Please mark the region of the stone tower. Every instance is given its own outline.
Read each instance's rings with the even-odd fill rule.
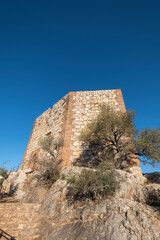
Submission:
[[[122,93],[120,89],[114,90],[88,91],[70,92],[55,104],[52,109],[47,110],[40,116],[35,120],[28,143],[23,159],[21,166],[21,169],[31,168],[33,165],[32,159],[42,153],[42,149],[40,149],[39,143],[39,139],[51,133],[59,137],[63,138],[63,147],[61,148],[61,152],[62,166],[67,167],[71,166],[73,161],[79,157],[82,151],[81,144],[78,139],[78,135],[85,125],[99,113],[100,106],[106,103],[112,104],[119,110],[123,112],[126,111]],[[139,163],[139,159],[135,159],[135,163],[132,168],[133,172],[141,172]]]

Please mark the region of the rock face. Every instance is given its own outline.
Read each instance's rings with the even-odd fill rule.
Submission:
[[[3,183],[3,187],[2,190],[4,193],[8,193],[9,196],[15,196],[13,197],[17,200],[20,200],[24,202],[39,203],[42,201],[45,196],[46,192],[47,194],[47,189],[41,185],[39,183],[39,172],[32,172],[32,170],[30,169],[26,169],[24,170],[20,170],[16,172],[11,174]]]
[[[14,195],[17,199],[23,199],[24,195],[25,195],[25,191],[23,191],[25,181],[27,177],[27,174],[31,172],[31,170],[29,169],[27,169],[23,171],[20,170],[16,172],[12,172],[9,176],[4,182],[3,185],[3,189],[1,189],[5,192],[7,192],[12,195],[13,193]]]
[[[119,186],[114,196],[104,200],[100,203],[89,202],[84,204],[76,203],[70,205],[66,198],[66,194],[68,190],[68,182],[62,178],[65,176],[77,175],[81,172],[81,168],[76,167],[73,167],[62,170],[63,177],[54,183],[50,189],[44,195],[40,205],[38,205],[40,217],[37,232],[39,233],[35,235],[34,239],[39,240],[85,240],[160,240],[160,184],[147,182],[147,178],[135,176],[133,174],[118,170],[116,172],[117,178],[119,182]],[[29,201],[33,202],[32,198],[28,199],[28,191],[23,196],[23,201]],[[35,191],[34,196],[39,193]],[[32,183],[29,184],[28,187],[29,189]],[[36,185],[33,186],[36,190]]]
[[[65,181],[59,180],[52,186],[41,206],[41,211],[47,216],[47,220],[44,218],[42,225],[42,230],[41,235],[43,235],[43,239],[52,240],[52,239],[59,240],[63,239],[80,240],[84,239],[89,240],[91,239],[96,240],[138,240],[156,240],[160,239],[160,209],[156,207],[152,207],[146,204],[146,201],[148,197],[148,186],[146,185],[146,178],[142,177],[137,177],[129,173],[121,171],[117,171],[118,178],[120,181],[119,188],[113,198],[106,199],[99,204],[89,203],[84,206],[77,204],[69,206],[65,199],[65,195],[67,191],[67,185]],[[72,174],[78,174],[77,169],[73,169]],[[69,168],[65,172],[68,175]],[[46,225],[47,227],[48,231],[46,231]],[[71,167],[70,172],[71,174]]]

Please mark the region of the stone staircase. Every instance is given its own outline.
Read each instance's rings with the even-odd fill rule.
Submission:
[[[38,210],[39,210],[40,204],[26,203],[14,201],[14,199],[8,199],[8,200],[0,202],[0,229],[1,229],[11,236],[14,237],[13,239],[18,240],[29,240],[38,239],[39,237],[39,229],[41,217]],[[5,238],[2,234],[2,237],[0,234],[0,239],[11,239],[13,238]]]

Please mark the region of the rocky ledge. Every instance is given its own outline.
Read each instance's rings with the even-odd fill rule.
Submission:
[[[23,174],[24,182],[18,185],[21,186],[19,193],[15,191],[14,196],[26,202],[36,202],[41,204],[40,209],[41,218],[40,221],[39,236],[33,239],[42,240],[101,240],[160,240],[160,186],[159,182],[156,182],[156,178],[154,175],[154,181],[150,182],[147,178],[149,176],[136,176],[131,173],[119,170],[115,171],[119,185],[114,196],[105,199],[99,203],[90,202],[86,203],[78,203],[70,204],[66,198],[69,186],[64,177],[80,174],[81,168],[75,167],[67,168],[62,171],[63,177],[56,181],[49,190],[39,186],[38,182],[35,178],[36,173],[27,172],[25,178]],[[21,179],[21,172],[17,176]],[[12,187],[15,185],[12,181]],[[14,182],[16,177],[14,175]]]

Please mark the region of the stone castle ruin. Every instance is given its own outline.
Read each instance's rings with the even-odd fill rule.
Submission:
[[[159,210],[160,202],[160,173],[154,173],[145,174],[145,178],[141,173],[138,159],[135,159],[135,163],[131,167],[132,173],[118,169],[115,173],[118,184],[113,196],[109,195],[105,195],[93,203],[91,199],[87,198],[87,194],[92,196],[92,190],[82,196],[89,200],[82,203],[74,202],[67,198],[72,185],[67,182],[68,178],[78,176],[82,171],[82,167],[72,166],[73,162],[80,158],[84,152],[82,148],[83,143],[78,140],[79,134],[86,124],[98,115],[101,105],[108,103],[112,104],[115,109],[126,112],[121,90],[117,90],[70,92],[50,109],[45,112],[35,120],[33,127],[21,166],[21,170],[11,173],[7,179],[3,182],[3,191],[0,200],[0,239],[31,240],[60,240],[64,239],[69,240],[96,239],[129,240],[160,240],[160,214]],[[48,168],[48,160],[52,159],[46,156],[47,153],[40,148],[39,139],[50,134],[54,135],[59,138],[63,138],[63,144],[60,149],[59,155],[62,159],[63,168],[60,176],[52,185],[49,190],[44,179],[40,179],[44,171],[36,172],[37,171],[35,158],[43,169],[42,160]],[[93,157],[86,151],[83,158]],[[102,171],[103,176],[108,178],[108,172]],[[102,184],[99,182],[97,187],[102,189]]]
[[[75,160],[79,158],[82,152],[81,142],[77,139],[81,131],[86,125],[91,120],[98,115],[101,106],[108,103],[113,105],[117,110],[124,112],[126,111],[122,93],[120,89],[114,90],[88,91],[70,92],[55,104],[52,109],[47,110],[40,116],[35,120],[32,130],[25,153],[23,159],[21,166],[21,169],[34,168],[34,159],[41,157],[44,153],[40,147],[39,142],[40,138],[44,137],[50,134],[63,139],[63,145],[60,153],[62,161],[62,166],[63,168],[71,166]],[[140,173],[142,171],[140,169],[139,160],[135,158],[135,163],[132,167],[132,171],[136,173]],[[85,157],[88,158],[90,153],[85,152]]]

